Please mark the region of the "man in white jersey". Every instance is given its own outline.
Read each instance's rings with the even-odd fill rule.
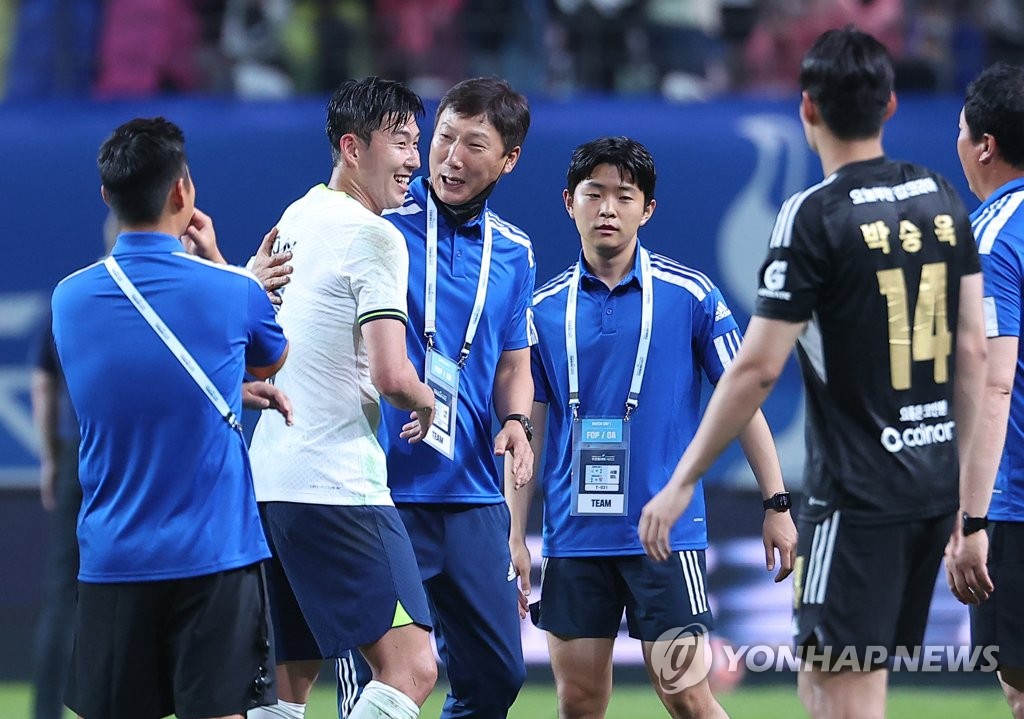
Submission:
[[[376,438],[380,396],[397,408],[417,413],[418,423],[403,433],[403,438],[417,442],[430,426],[434,402],[432,390],[420,381],[405,349],[408,254],[402,233],[379,216],[382,210],[401,205],[413,172],[419,167],[417,117],[424,113],[419,97],[400,84],[373,78],[342,83],[327,106],[327,130],[335,165],[328,185],[317,185],[287,209],[278,224],[277,252],[291,251],[293,272],[278,320],[295,344],[290,371],[276,375],[275,384],[290,394],[294,408],[294,427],[265,413],[256,428],[251,449],[255,487],[274,556],[269,577],[271,611],[275,630],[279,704],[251,713],[250,718],[301,717],[323,659],[337,657],[359,647],[374,675],[351,715],[354,719],[414,719],[434,686],[437,669],[429,643],[430,617],[412,546],[388,491],[385,456]]]

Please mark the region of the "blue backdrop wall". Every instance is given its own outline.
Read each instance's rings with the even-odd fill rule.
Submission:
[[[184,128],[200,206],[213,216],[224,252],[231,261],[244,262],[287,204],[330,175],[330,149],[324,135],[324,99],[309,99],[280,104],[256,104],[211,99],[158,101],[142,104],[0,106],[0,178],[6,279],[0,297],[0,487],[35,482],[35,450],[28,405],[25,358],[52,285],[70,271],[94,260],[101,252],[101,228],[105,215],[95,165],[96,149],[114,126],[135,116],[163,114]],[[498,185],[491,204],[532,236],[541,282],[573,261],[580,243],[560,199],[567,163],[574,146],[603,134],[627,134],[647,144],[658,166],[657,211],[641,236],[648,245],[709,274],[721,287],[744,327],[753,301],[758,270],[777,209],[788,195],[820,179],[820,165],[805,145],[795,99],[787,102],[727,101],[696,105],[670,105],[657,101],[535,102],[532,126],[519,167]],[[885,132],[889,155],[925,163],[946,174],[961,188],[969,208],[977,205],[963,182],[955,151],[959,99],[905,99]],[[798,479],[802,458],[800,383],[794,366],[789,368],[766,408],[790,479]],[[735,449],[715,469],[713,478],[746,481],[748,474]],[[422,150],[430,141],[427,119]]]
[[[38,472],[29,407],[26,356],[54,283],[67,273],[96,259],[102,250],[101,227],[105,217],[94,160],[98,146],[114,126],[134,116],[164,114],[185,128],[200,206],[213,216],[226,257],[242,263],[287,204],[330,175],[330,154],[323,130],[323,99],[262,105],[211,100],[167,101],[144,104],[0,106],[0,205],[3,211],[3,281],[0,292],[0,487],[22,487],[0,492],[0,640],[0,678],[26,677],[45,543],[45,521],[33,487]],[[580,242],[560,200],[568,160],[575,145],[603,134],[627,134],[649,145],[658,165],[657,211],[641,236],[648,245],[708,273],[722,288],[743,327],[749,316],[760,266],[777,210],[787,196],[821,179],[820,165],[805,145],[794,98],[791,102],[728,101],[705,105],[672,106],[656,102],[535,103],[532,126],[519,167],[498,185],[491,204],[532,236],[542,282],[575,259]],[[739,642],[788,642],[789,583],[774,586],[762,568],[757,494],[717,491],[710,503],[712,601],[722,634]],[[978,204],[968,194],[955,153],[959,99],[904,99],[885,136],[890,155],[927,164],[946,174],[961,189],[969,208]],[[765,409],[776,435],[790,485],[797,485],[802,466],[802,405],[798,373],[790,366]],[[966,635],[966,615],[939,583],[928,641],[941,644],[961,642]],[[754,484],[735,448],[713,470],[711,481]],[[543,661],[543,637],[524,624],[524,640],[532,661]],[[637,661],[636,646],[623,644],[621,660]]]

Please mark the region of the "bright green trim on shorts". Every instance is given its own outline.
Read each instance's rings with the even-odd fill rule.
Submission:
[[[414,621],[402,605],[399,600],[396,604],[396,608],[394,617],[391,628],[395,628],[409,625],[415,623]]]

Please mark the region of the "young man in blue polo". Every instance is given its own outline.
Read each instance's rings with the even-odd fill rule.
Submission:
[[[86,719],[157,719],[161,716],[242,718],[250,708],[273,701],[272,649],[260,563],[270,556],[258,515],[245,443],[236,417],[241,414],[243,374],[267,378],[284,364],[288,346],[262,286],[250,273],[186,254],[183,243],[207,256],[216,245],[211,219],[195,208],[195,188],[187,165],[182,130],[162,118],[133,120],[116,129],[100,149],[98,159],[103,195],[122,229],[110,256],[63,279],[52,295],[53,335],[81,432],[79,475],[84,497],[78,523],[80,562],[74,655],[65,702]]]
[[[672,557],[660,563],[646,557],[636,532],[641,509],[668,481],[678,453],[687,446],[699,421],[702,373],[714,384],[725,373],[741,343],[739,329],[720,292],[705,275],[643,248],[636,233],[654,214],[655,165],[642,144],[624,137],[604,137],[579,146],[571,158],[563,201],[583,241],[580,260],[537,290],[533,300],[538,343],[533,349],[535,455],[546,449],[544,467],[537,475],[544,499],[544,565],[540,602],[532,607],[535,624],[546,631],[559,698],[559,717],[603,717],[612,690],[612,652],[624,609],[630,635],[642,641],[645,660],[659,697],[673,717],[725,717],[700,670],[690,687],[659,674],[656,658],[670,652],[669,632],[689,634],[700,658],[713,620],[706,592],[706,515],[701,491],[671,536]],[[759,412],[740,439],[765,500],[764,540],[767,566],[774,569],[776,550],[781,562],[776,582],[790,574],[797,537],[769,427]],[[529,555],[524,543],[529,493],[510,491],[513,556],[522,575],[528,575]]]

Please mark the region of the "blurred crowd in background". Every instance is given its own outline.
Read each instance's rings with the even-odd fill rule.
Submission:
[[[1024,0],[0,0],[0,97],[9,102],[71,96],[102,98],[143,97],[168,93],[203,93],[265,99],[331,91],[343,78],[375,74],[409,82],[424,97],[435,98],[460,78],[481,75],[502,75],[527,94],[563,97],[584,94],[657,94],[679,102],[731,93],[786,94],[795,91],[799,58],[821,30],[851,23],[885,41],[897,60],[899,90],[957,93],[981,68],[996,60],[1024,62]]]

